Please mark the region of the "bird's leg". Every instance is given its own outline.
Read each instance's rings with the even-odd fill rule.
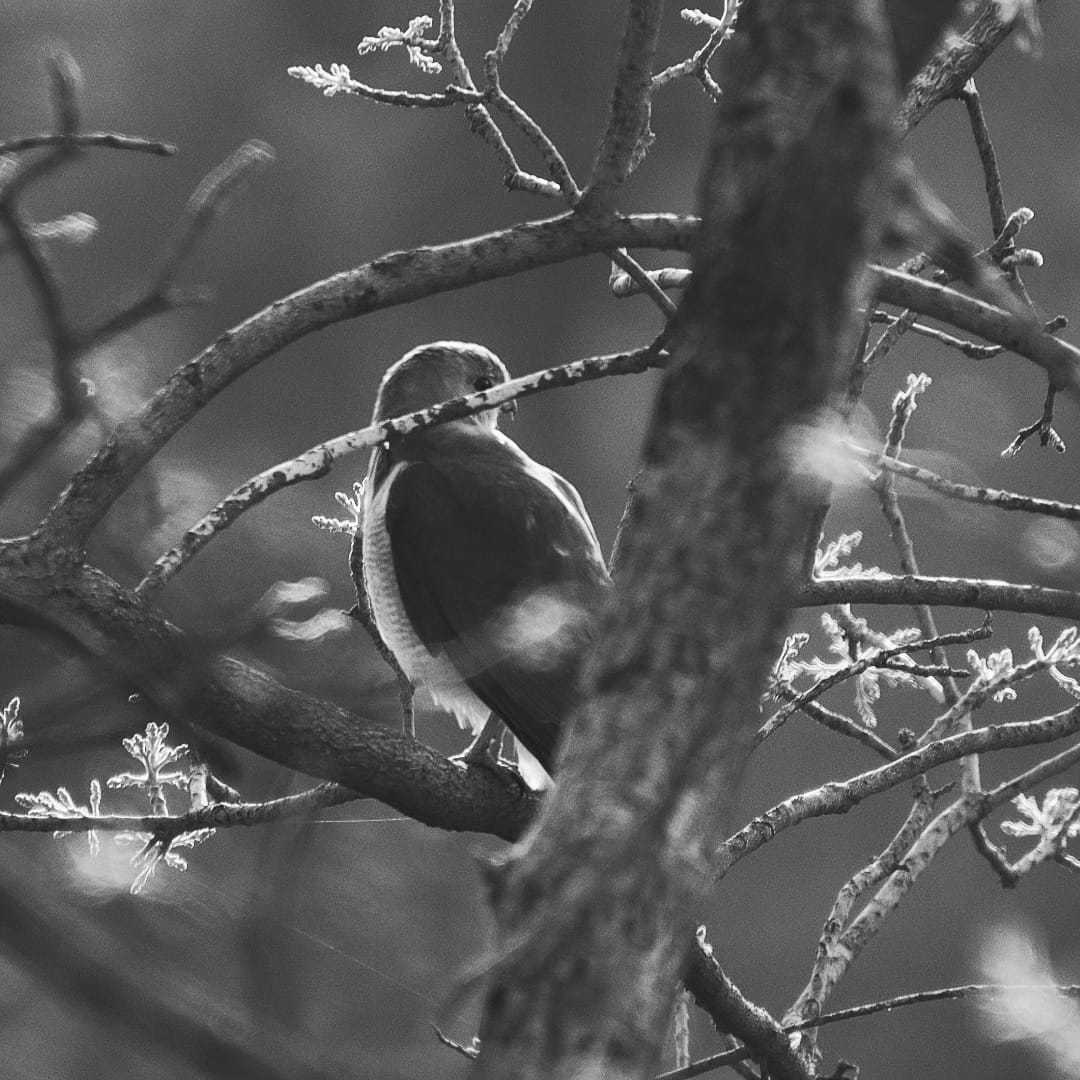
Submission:
[[[450,760],[467,767],[474,765],[485,769],[502,781],[511,779],[522,793],[531,791],[515,766],[502,756],[502,746],[506,732],[505,726],[496,713],[490,712],[484,725],[471,744],[461,754],[452,756]]]
[[[494,712],[490,712],[482,728],[472,742],[462,754],[455,756],[454,760],[459,760],[467,764],[474,764],[499,770],[505,767],[507,763],[502,756],[502,745],[505,734],[505,728],[502,722]]]

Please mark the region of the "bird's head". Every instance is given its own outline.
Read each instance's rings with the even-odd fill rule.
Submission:
[[[376,422],[416,411],[445,400],[488,389],[509,379],[507,368],[493,352],[481,345],[454,341],[440,341],[416,347],[391,366],[382,379],[376,400],[373,418]],[[473,419],[486,427],[496,428],[500,411],[514,413],[513,402],[477,414]]]

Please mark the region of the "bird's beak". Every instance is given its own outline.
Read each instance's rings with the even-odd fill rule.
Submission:
[[[511,419],[516,418],[517,412],[517,403],[516,398],[503,403],[498,407],[500,414],[506,415]]]

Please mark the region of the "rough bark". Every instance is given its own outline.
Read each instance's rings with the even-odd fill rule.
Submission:
[[[732,47],[701,188],[703,222],[692,286],[678,319],[670,366],[655,410],[614,602],[585,676],[586,703],[572,720],[555,790],[528,845],[506,869],[497,898],[501,959],[492,972],[481,1033],[481,1077],[642,1077],[651,1076],[708,880],[706,857],[723,831],[757,722],[757,700],[797,586],[799,557],[819,481],[798,466],[847,347],[865,261],[884,214],[896,85],[883,16],[877,4],[829,0],[762,0],[747,6]]]
[[[56,633],[96,660],[102,679],[113,682],[120,697],[137,688],[168,717],[178,717],[266,757],[311,775],[345,784],[362,796],[376,797],[417,820],[453,830],[489,832],[510,840],[517,838],[534,815],[539,800],[511,780],[504,782],[482,767],[461,768],[418,741],[329,703],[290,689],[254,667],[217,654],[217,645],[190,639],[139,596],[67,552],[57,552],[36,540],[0,543],[0,618]]]

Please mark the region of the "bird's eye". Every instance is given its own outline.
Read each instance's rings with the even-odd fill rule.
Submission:
[[[484,391],[491,388],[494,384],[494,382],[489,376],[478,376],[473,382],[473,386],[476,391]]]

